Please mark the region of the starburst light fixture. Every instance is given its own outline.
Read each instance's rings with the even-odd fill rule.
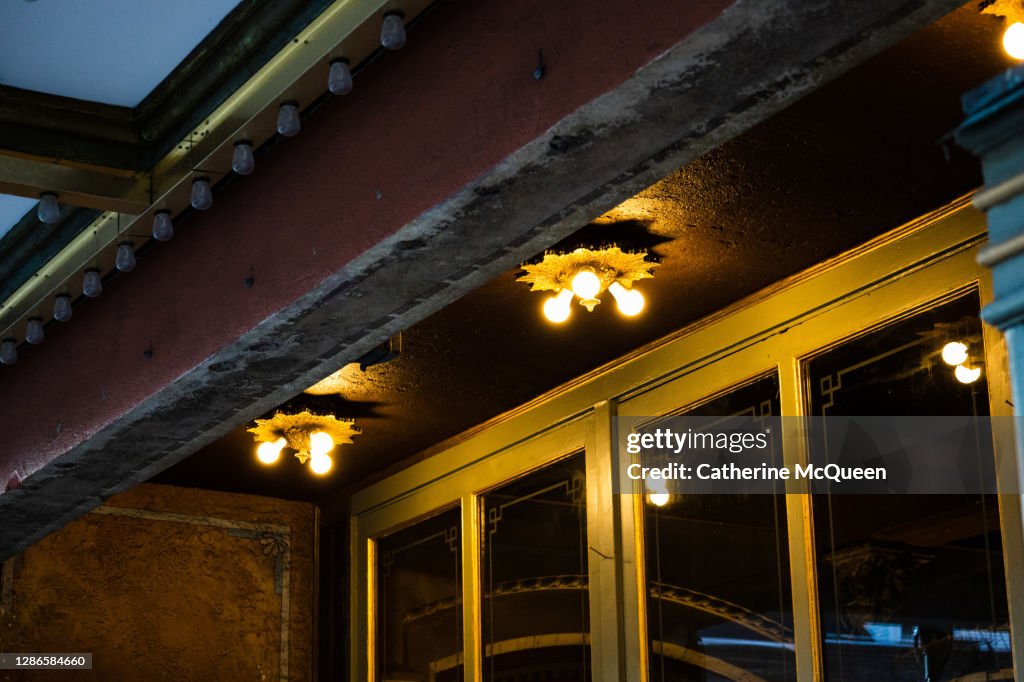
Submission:
[[[539,263],[521,265],[526,273],[516,280],[531,285],[531,291],[551,291],[555,294],[545,300],[542,311],[547,319],[556,324],[564,322],[571,316],[571,303],[577,296],[581,305],[591,312],[601,302],[599,296],[607,290],[612,295],[620,312],[627,317],[634,317],[644,309],[645,300],[642,294],[631,286],[637,280],[652,277],[651,271],[658,263],[647,261],[647,251],[627,252],[615,245],[599,249],[579,248],[567,253],[547,252]]]
[[[330,453],[336,444],[353,442],[352,437],[361,433],[352,419],[340,419],[332,415],[318,415],[305,410],[295,414],[279,412],[269,419],[260,419],[255,421],[256,426],[249,429],[258,444],[256,453],[258,461],[267,465],[276,464],[285,448],[291,449],[296,458],[303,464],[309,463],[311,471],[318,475],[324,475],[331,470],[333,463]]]

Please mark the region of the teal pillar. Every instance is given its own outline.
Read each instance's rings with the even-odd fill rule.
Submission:
[[[966,119],[955,134],[958,143],[979,157],[983,167],[985,185],[974,197],[974,206],[987,213],[989,242],[980,250],[978,261],[993,271],[994,299],[982,312],[983,320],[1003,331],[1007,344],[1015,415],[1024,415],[1024,64],[1006,72],[965,95],[962,100]],[[1022,434],[1018,433],[1018,455],[1021,455]]]

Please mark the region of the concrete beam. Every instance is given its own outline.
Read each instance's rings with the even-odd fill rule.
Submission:
[[[214,208],[183,223],[174,241],[151,252],[128,277],[111,281],[103,297],[76,308],[75,319],[0,374],[3,445],[0,480],[22,476],[21,487],[0,495],[0,557],[12,554],[120,491],[178,461],[498,274],[565,236],[636,191],[765,118],[815,87],[957,6],[959,0],[780,0],[752,4],[607,1],[596,14],[592,2],[487,2],[440,4],[402,52],[384,56],[346,100],[329,102],[306,123],[303,133],[263,158],[257,173],[223,188]],[[533,80],[538,48],[544,50],[548,74]]]

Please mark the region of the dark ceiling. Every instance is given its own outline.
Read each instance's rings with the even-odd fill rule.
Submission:
[[[268,469],[255,462],[253,438],[241,427],[153,479],[158,482],[325,502],[343,490],[426,449],[783,278],[889,230],[976,188],[982,182],[976,161],[943,139],[961,120],[959,96],[1012,64],[1000,49],[1001,23],[969,4],[630,199],[561,245],[568,247],[604,242],[651,248],[663,263],[653,279],[639,283],[649,305],[638,319],[625,320],[607,303],[589,314],[577,305],[569,322],[555,327],[539,317],[543,296],[514,281],[519,271],[508,272],[404,332],[401,357],[363,372],[354,365],[344,369],[342,398],[321,399],[317,407],[357,420],[364,433],[336,451],[336,470],[318,479],[291,457]]]

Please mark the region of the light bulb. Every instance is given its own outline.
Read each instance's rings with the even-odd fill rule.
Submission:
[[[310,467],[314,474],[323,475],[329,472],[333,466],[333,462],[330,456],[326,454],[313,454],[309,462]]]
[[[262,442],[257,449],[257,458],[264,464],[270,465],[278,461],[281,453],[287,442],[285,438],[282,437],[272,442]]]
[[[310,453],[313,458],[327,454],[334,446],[334,442],[330,435],[324,432],[320,431],[311,434],[309,438],[310,444]]]
[[[279,135],[286,137],[291,137],[296,135],[300,132],[301,126],[301,122],[298,109],[297,102],[291,101],[280,104],[278,115],[276,129]]]
[[[118,246],[115,258],[115,266],[118,271],[125,272],[130,272],[135,268],[137,263],[133,245],[129,242],[123,242]]]
[[[382,23],[380,40],[383,47],[389,50],[397,50],[402,48],[406,43],[406,33],[402,14],[397,12],[392,12],[385,15]]]
[[[212,191],[208,177],[198,177],[193,180],[191,195],[191,206],[197,210],[204,210],[208,209],[212,206],[213,200]]]
[[[601,281],[592,268],[587,267],[579,271],[573,278],[571,282],[571,288],[574,294],[584,300],[595,299],[601,288]]]
[[[17,342],[13,339],[5,339],[0,344],[0,364],[9,365],[14,365],[17,361]]]
[[[619,310],[624,315],[630,317],[637,315],[644,309],[645,304],[645,300],[642,294],[638,291],[634,289],[627,289],[616,281],[608,289],[615,299]]]
[[[1005,51],[1013,58],[1019,60],[1024,60],[1024,23],[1016,22],[1007,27],[1003,37],[1003,46]]]
[[[83,283],[82,293],[87,297],[94,298],[99,296],[102,292],[102,282],[99,269],[90,269],[85,272]]]
[[[943,361],[948,364],[953,366],[963,364],[968,358],[968,349],[967,345],[961,342],[955,341],[946,344],[942,349],[941,353]]]
[[[255,167],[255,161],[253,149],[251,141],[247,140],[242,140],[235,143],[232,161],[232,171],[239,175],[247,175],[252,173]]]
[[[163,209],[155,212],[152,233],[153,238],[158,241],[168,241],[173,237],[174,231],[170,210]]]
[[[573,298],[573,291],[570,289],[563,289],[556,295],[548,298],[543,305],[543,313],[548,320],[556,324],[564,322],[568,319],[571,313],[571,302]]]
[[[45,337],[45,334],[42,319],[37,317],[35,317],[28,320],[27,325],[25,338],[26,342],[36,345],[42,343]]]
[[[330,64],[328,78],[328,91],[335,95],[344,95],[350,93],[353,88],[353,80],[348,60],[343,58],[333,60]]]
[[[958,381],[964,384],[969,384],[973,383],[979,379],[981,374],[981,367],[969,368],[962,364],[955,367],[954,374]]]
[[[56,297],[54,302],[53,317],[56,321],[65,322],[71,320],[72,316],[72,304],[70,295],[66,294],[61,294]]]
[[[39,221],[45,224],[54,224],[58,222],[60,218],[60,208],[57,195],[53,193],[48,192],[42,194],[37,208],[37,217]]]

